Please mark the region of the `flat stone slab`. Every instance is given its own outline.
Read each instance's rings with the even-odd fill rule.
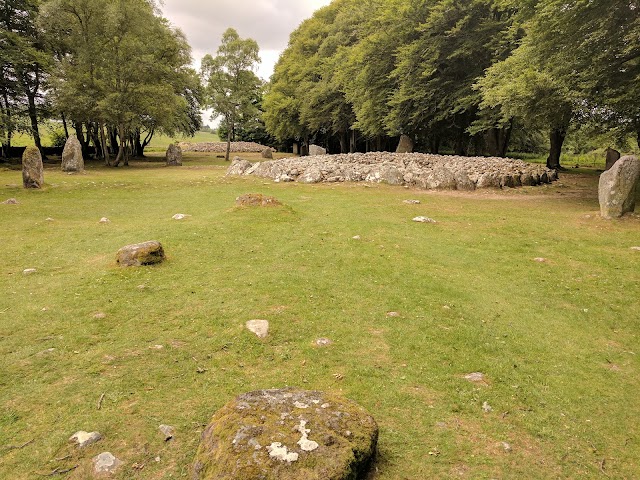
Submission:
[[[99,441],[104,437],[98,432],[94,432],[78,431],[69,438],[69,442],[74,443],[80,448],[83,448]]]
[[[116,472],[118,468],[122,465],[122,461],[117,458],[109,452],[103,452],[92,459],[94,466],[94,472],[97,474],[112,474]]]
[[[121,267],[151,265],[159,263],[165,260],[165,254],[162,245],[157,241],[148,241],[143,243],[128,245],[123,247],[116,253],[116,261]]]
[[[234,479],[253,480],[355,480],[365,478],[374,458],[378,435],[378,428],[374,419],[359,405],[349,400],[328,393],[287,388],[283,389],[254,391],[239,396],[216,413],[203,433],[193,466],[193,480],[230,480]]]

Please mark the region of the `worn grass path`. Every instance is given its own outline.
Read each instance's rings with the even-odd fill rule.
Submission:
[[[636,215],[614,223],[599,219],[594,174],[568,175],[552,186],[504,191],[437,193],[379,185],[317,185],[277,184],[254,178],[224,178],[224,167],[210,165],[206,158],[192,157],[179,169],[149,162],[122,169],[89,168],[85,175],[66,175],[47,167],[43,191],[22,191],[19,170],[0,170],[0,201],[16,196],[20,205],[0,205],[0,478],[28,479],[71,468],[62,478],[89,479],[92,456],[108,450],[125,462],[116,479],[187,478],[201,430],[215,410],[241,391],[291,385],[340,393],[362,404],[375,416],[381,429],[376,480],[438,478],[640,478],[640,339],[640,250],[640,219]],[[154,268],[120,269],[115,266],[115,251],[125,244],[153,239],[163,242],[169,261]],[[234,198],[249,191],[277,196],[286,206],[266,209],[235,209]],[[99,430],[106,438],[81,452],[66,443],[76,430]],[[271,322],[271,335],[262,342],[242,328],[246,320],[263,317]],[[162,423],[176,426],[176,438],[167,444],[156,428]],[[462,378],[469,372],[484,372],[487,382],[477,385]],[[421,214],[437,219],[438,224],[417,224],[410,219]],[[321,336],[333,339],[333,345],[320,349],[312,342]],[[170,219],[176,212],[192,215],[182,222]],[[410,197],[423,201],[419,206],[401,203]],[[37,268],[35,275],[22,275],[25,268]],[[110,224],[97,223],[105,215]]]

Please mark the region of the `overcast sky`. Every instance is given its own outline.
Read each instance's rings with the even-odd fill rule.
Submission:
[[[256,73],[267,81],[273,72],[273,67],[281,51],[286,47],[290,33],[305,19],[310,17],[319,7],[329,4],[331,0],[163,0],[161,7],[166,18],[175,26],[180,28],[186,35],[191,46],[194,59],[194,66],[199,69],[201,59],[207,52],[215,56],[223,32],[230,27],[234,27],[242,38],[252,38],[257,41],[260,48],[262,62]]]

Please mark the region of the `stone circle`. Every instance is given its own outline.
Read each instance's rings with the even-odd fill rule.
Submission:
[[[374,419],[359,405],[349,400],[324,392],[285,388],[285,389],[253,391],[239,396],[216,413],[203,433],[193,466],[193,480],[229,479],[258,480],[291,480],[303,478],[321,480],[354,480],[364,478],[372,463],[376,449],[378,434],[378,428]]]
[[[621,158],[608,170],[601,174],[599,182],[598,194],[601,212],[601,216],[608,219],[613,218],[617,218],[634,211],[637,197],[640,193],[640,160],[634,156],[626,156]]]
[[[179,144],[175,144],[171,143],[167,148],[165,157],[167,166],[182,166],[182,150]]]
[[[366,153],[308,156],[258,162],[250,165],[233,163],[226,174],[254,175],[265,178],[270,178],[277,182],[297,181],[302,183],[339,182],[368,182],[407,186],[425,189],[443,189],[474,190],[478,188],[494,188],[530,186],[551,182],[557,180],[557,172],[538,164],[533,164],[518,160],[493,157],[472,157],[446,156],[417,153],[370,152]]]
[[[116,260],[119,265],[123,267],[150,265],[159,263],[165,260],[165,254],[162,245],[157,241],[149,241],[141,243],[129,245],[125,246],[118,250],[116,256]]]
[[[29,188],[40,189],[44,185],[43,164],[41,154],[38,148],[34,146],[30,146],[25,149],[22,158],[22,170],[23,184],[24,188]]]
[[[66,141],[62,155],[62,162],[61,167],[63,172],[80,172],[84,170],[84,161],[82,153],[82,148],[80,142],[76,136],[70,136]]]

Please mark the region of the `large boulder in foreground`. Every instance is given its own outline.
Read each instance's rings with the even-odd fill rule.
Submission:
[[[63,172],[80,172],[84,170],[84,160],[82,154],[82,148],[77,136],[70,136],[67,140],[64,147],[62,155],[62,163],[61,167]]]
[[[287,388],[275,390],[260,390],[241,395],[217,412],[203,433],[193,466],[193,480],[299,480],[355,480],[365,478],[375,455],[378,435],[378,428],[373,418],[359,405],[349,400],[328,393]]]
[[[626,156],[621,158],[608,170],[601,174],[599,182],[599,188],[598,192],[601,212],[601,216],[605,218],[617,218],[627,213],[634,211],[636,201],[640,188],[640,162],[636,156]]]
[[[165,157],[167,166],[182,166],[182,150],[180,146],[172,143],[168,146]]]
[[[162,245],[157,241],[148,241],[143,243],[128,245],[123,247],[116,253],[116,260],[119,265],[123,267],[134,266],[150,265],[159,263],[165,260],[165,254]]]
[[[44,183],[43,168],[43,164],[41,154],[38,148],[34,146],[30,146],[25,149],[22,158],[22,170],[23,184],[24,188],[34,188],[38,189],[42,187]]]

